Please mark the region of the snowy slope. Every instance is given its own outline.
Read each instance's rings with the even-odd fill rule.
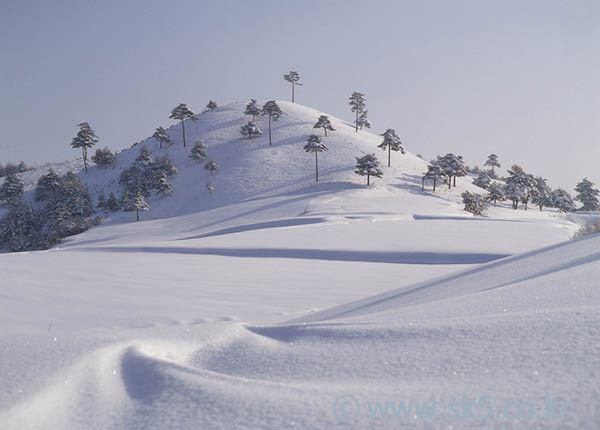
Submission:
[[[426,164],[413,154],[393,154],[392,167],[369,188],[353,173],[354,157],[377,149],[380,138],[332,118],[336,130],[324,140],[330,151],[320,155],[321,182],[314,184],[313,157],[301,150],[306,138],[321,112],[280,101],[285,116],[275,123],[273,148],[264,137],[242,141],[238,128],[244,123],[242,103],[225,106],[185,124],[189,143],[201,136],[222,172],[210,179],[201,164],[193,164],[179,141],[179,124],[167,130],[176,145],[160,150],[153,138],[119,154],[116,168],[79,173],[93,191],[119,191],[118,176],[145,144],[155,157],[168,153],[180,169],[171,198],[150,198],[151,209],[138,224],[130,212],[115,214],[103,224],[46,251],[0,255],[0,429],[123,429],[450,428],[598,428],[600,419],[592,406],[599,403],[598,377],[599,277],[598,236],[564,243],[576,229],[580,216],[492,207],[485,219],[464,213],[459,195],[465,189],[476,191],[469,178],[459,178],[457,188],[421,192],[420,178]],[[564,421],[549,419],[522,421],[506,419],[453,421],[449,419],[370,419],[366,401],[449,401],[462,396],[492,395],[495,413],[508,400],[529,400],[539,407],[545,395],[572,402]],[[334,413],[335,399],[346,394],[358,399],[362,411],[354,422],[342,423]],[[218,186],[210,195],[204,186],[209,179]]]

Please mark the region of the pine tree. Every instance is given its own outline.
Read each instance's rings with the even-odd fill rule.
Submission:
[[[298,72],[294,71],[290,71],[289,74],[285,74],[283,77],[287,82],[291,83],[292,104],[293,103],[295,103],[295,85],[301,85],[303,84],[299,83],[300,78]]]
[[[598,211],[600,208],[600,204],[598,198],[600,191],[594,187],[595,184],[590,181],[586,178],[585,178],[575,186],[575,191],[577,192],[576,199],[581,202],[582,202],[583,206],[578,210],[585,211]]]
[[[255,99],[251,99],[251,103],[250,101],[246,106],[244,113],[246,115],[251,115],[253,122],[256,118],[256,117],[261,115],[261,109],[259,105],[258,107],[257,100]]]
[[[368,110],[364,110],[359,116],[358,120],[357,121],[360,130],[364,129],[362,127],[370,129],[372,127],[372,123],[371,122],[368,118]]]
[[[156,194],[161,196],[170,195],[173,189],[173,187],[170,183],[166,174],[161,171],[156,174],[154,181],[153,187],[156,191]]]
[[[268,123],[269,145],[272,146],[271,128],[271,124],[272,120],[277,121],[283,113],[278,105],[275,100],[270,100],[265,103],[262,110],[262,115],[268,115],[269,122]]]
[[[484,166],[488,166],[492,168],[492,172],[495,176],[494,166],[500,168],[501,166],[498,160],[498,156],[495,154],[490,154],[487,160],[484,164]]]
[[[489,187],[491,179],[490,178],[486,173],[481,173],[473,180],[473,184],[485,190],[487,190]]]
[[[365,111],[366,105],[366,99],[364,94],[357,92],[353,92],[349,100],[349,104],[351,107],[351,111],[354,112],[356,117],[355,122],[355,131],[358,132],[359,126],[359,116]]]
[[[217,105],[214,101],[210,100],[206,106],[206,109],[211,112],[214,112],[215,108],[216,110],[218,106]]]
[[[304,151],[308,153],[315,153],[315,177],[317,183],[318,181],[318,153],[321,152],[328,151],[328,149],[322,142],[320,137],[316,135],[312,135],[308,137],[308,141],[303,148]]]
[[[144,198],[144,196],[139,192],[135,195],[135,199],[133,203],[133,204],[136,210],[136,221],[140,221],[139,212],[140,210],[144,211],[148,211],[150,207],[149,205]]]
[[[61,178],[54,170],[50,168],[47,174],[43,175],[38,179],[37,184],[35,190],[35,197],[36,201],[53,200],[57,200],[60,192],[61,186]]]
[[[258,135],[262,135],[262,132],[254,122],[250,121],[247,124],[241,127],[240,132],[244,137],[248,137],[248,139],[252,139],[253,137]]]
[[[336,131],[335,130],[331,124],[329,117],[325,115],[321,115],[318,119],[318,120],[313,127],[314,128],[323,128],[324,132],[324,135],[327,136],[327,130],[334,131]]]
[[[119,201],[113,193],[114,192],[110,192],[109,196],[106,203],[106,209],[111,212],[115,212],[121,209],[121,207]]]
[[[191,149],[189,157],[191,160],[196,161],[200,162],[207,158],[206,147],[200,138],[198,138],[193,148]]]
[[[91,158],[94,163],[100,168],[107,168],[113,166],[116,162],[116,158],[115,154],[106,147],[102,149],[97,149],[95,153]]]
[[[437,183],[448,180],[447,176],[437,163],[432,163],[428,165],[428,171],[423,175],[422,180],[422,191],[424,191],[424,185],[426,180],[433,180],[433,190],[435,193]]]
[[[41,227],[33,209],[22,201],[20,200],[9,207],[4,216],[0,218],[0,247],[6,247],[14,252],[23,251],[35,247],[35,236]]]
[[[451,153],[449,153],[444,156],[437,159],[436,162],[448,178],[448,188],[450,189],[452,185],[452,178],[454,186],[456,186],[456,177],[466,176],[466,171],[464,163],[462,157]]]
[[[547,184],[545,179],[541,177],[535,177],[534,180],[534,185],[531,191],[531,199],[532,203],[538,206],[541,212],[544,206],[548,205],[551,199],[551,189]]]
[[[356,157],[357,162],[356,167],[355,174],[362,176],[367,176],[367,186],[371,185],[370,184],[370,177],[373,176],[379,178],[383,177],[383,171],[380,167],[380,164],[375,154],[367,154],[361,157]]]
[[[560,211],[563,212],[569,212],[573,211],[574,207],[573,201],[571,196],[568,192],[561,188],[559,188],[552,191],[551,196],[552,205]]]
[[[0,189],[0,204],[7,205],[13,205],[20,201],[24,193],[24,182],[23,177],[19,174],[11,174],[6,177]]]
[[[98,202],[96,206],[96,208],[104,212],[107,212],[107,204],[105,195],[103,189],[99,194],[98,198]]]
[[[397,135],[394,129],[389,128],[382,134],[383,138],[383,142],[377,146],[383,150],[383,151],[388,150],[388,167],[392,166],[391,165],[391,151],[400,152],[405,155],[405,150],[400,139]]]
[[[506,180],[506,184],[504,190],[505,197],[512,201],[512,205],[513,209],[518,209],[519,202],[526,202],[529,200],[533,186],[534,185],[532,176],[524,172],[522,168],[517,165],[513,165],[508,171],[509,175]]]
[[[219,165],[215,162],[212,160],[210,160],[205,163],[205,168],[210,174],[212,176],[217,174],[219,170]]]
[[[138,156],[135,160],[135,165],[139,168],[147,172],[148,168],[153,164],[153,159],[151,154],[146,147],[142,147]]]
[[[184,148],[186,146],[186,142],[185,125],[184,121],[187,119],[195,119],[195,114],[184,104],[182,103],[172,109],[170,117],[172,119],[176,119],[181,121],[182,128],[183,144]]]
[[[482,196],[478,194],[472,193],[466,191],[461,194],[461,196],[465,205],[465,211],[472,213],[473,215],[482,216],[486,208],[486,204]]]
[[[487,202],[493,202],[495,208],[498,201],[504,201],[504,192],[502,186],[496,182],[491,182],[487,189],[488,193],[485,198]]]
[[[72,148],[81,148],[82,152],[85,172],[87,172],[88,165],[87,164],[87,155],[88,149],[95,145],[99,140],[94,131],[86,121],[77,125],[80,129],[76,136],[73,139],[71,144]]]
[[[154,138],[159,142],[159,148],[163,149],[162,148],[163,143],[166,144],[171,144],[170,139],[168,135],[166,134],[166,130],[162,127],[159,126],[156,130],[152,136]]]

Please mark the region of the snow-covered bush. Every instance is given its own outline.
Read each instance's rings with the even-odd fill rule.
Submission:
[[[92,161],[100,168],[106,168],[110,167],[114,165],[116,161],[115,154],[106,147],[102,149],[97,149],[95,154],[92,157]]]
[[[486,203],[484,199],[481,195],[466,191],[461,194],[461,196],[465,205],[465,211],[469,212],[475,215],[482,216],[486,208]]]

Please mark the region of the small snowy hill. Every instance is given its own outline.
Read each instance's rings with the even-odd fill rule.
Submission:
[[[239,128],[252,118],[243,114],[245,103],[234,103],[218,108],[213,112],[205,112],[198,115],[197,120],[186,120],[186,132],[187,148],[183,147],[181,125],[177,123],[166,130],[173,144],[161,150],[155,138],[150,138],[118,154],[116,167],[105,170],[94,167],[80,176],[96,192],[102,189],[119,193],[118,177],[121,170],[131,164],[143,147],[149,150],[154,158],[167,154],[179,168],[179,174],[172,179],[174,191],[171,197],[150,199],[151,211],[143,218],[155,219],[175,216],[199,211],[249,199],[301,191],[310,193],[314,183],[314,156],[302,151],[309,135],[314,134],[321,135],[329,151],[319,155],[319,166],[321,182],[332,183],[340,189],[353,188],[363,180],[354,174],[355,157],[371,152],[381,152],[377,147],[382,138],[366,131],[356,133],[350,124],[332,117],[331,121],[336,130],[323,137],[323,130],[312,128],[322,112],[310,108],[284,101],[277,101],[284,113],[279,120],[272,123],[273,146],[269,146],[267,134],[268,128],[266,117],[257,118],[257,124],[263,130],[263,135],[250,140],[241,136]],[[405,155],[393,154],[394,173],[401,172],[413,181],[426,170],[425,162],[409,152]],[[193,162],[189,157],[189,151],[197,139],[201,139],[207,147],[208,156],[220,165],[220,172],[212,177],[204,168],[204,163]],[[216,184],[216,191],[211,195],[204,186],[209,182]],[[387,177],[379,183],[389,183],[399,180],[394,177]]]

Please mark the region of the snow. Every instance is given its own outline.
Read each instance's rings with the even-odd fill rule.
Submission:
[[[461,191],[481,192],[468,177],[458,179],[456,188],[420,191],[425,162],[412,154],[392,154],[392,166],[369,189],[353,171],[356,156],[374,152],[384,161],[387,154],[376,149],[382,138],[330,116],[335,131],[322,138],[330,151],[319,155],[320,183],[314,183],[314,157],[301,151],[321,111],[278,100],[284,114],[273,126],[273,147],[269,148],[265,118],[256,119],[265,135],[248,141],[239,135],[245,103],[226,105],[186,123],[188,148],[182,148],[180,123],[166,130],[175,144],[161,150],[152,138],[118,154],[116,168],[78,173],[94,192],[119,192],[118,175],[146,146],[155,157],[168,153],[179,168],[172,197],[148,199],[151,208],[137,224],[134,213],[116,213],[100,225],[48,251],[0,254],[0,429],[301,429],[340,428],[593,429],[598,427],[600,332],[600,235],[567,241],[580,225],[597,214],[560,214],[554,211],[513,210],[504,204],[488,210],[486,217],[474,217],[462,210]],[[377,419],[369,417],[367,401],[459,401],[464,393],[471,399],[491,394],[494,419]],[[570,402],[564,419],[516,420],[498,416],[507,401],[530,401],[540,410],[546,396]],[[222,167],[213,178],[187,156],[198,136],[206,143],[208,155]],[[354,396],[362,409],[354,422],[342,422],[332,410],[339,396]],[[212,195],[204,187],[209,179],[218,186]]]

